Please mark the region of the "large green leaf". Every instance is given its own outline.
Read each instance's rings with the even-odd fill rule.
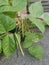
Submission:
[[[23,44],[23,48],[27,48],[31,46],[33,44],[31,43],[35,43],[39,42],[42,37],[42,35],[34,32],[30,33],[32,32],[27,32],[25,33],[26,37],[25,40]]]
[[[45,24],[42,22],[45,22],[39,19],[37,19],[33,17],[30,15],[29,18],[31,22],[37,26],[42,33],[46,32],[45,31]]]
[[[18,10],[16,8],[9,5],[10,6],[4,6],[0,7],[0,13],[3,12],[16,12]]]
[[[12,5],[2,6],[0,8],[0,12],[17,12],[22,10],[26,7],[27,3],[27,1],[25,0],[11,0]]]
[[[2,52],[2,48],[1,41],[0,39],[0,54]]]
[[[8,0],[0,0],[0,6],[7,5],[9,5]]]
[[[25,8],[27,4],[27,0],[12,0],[12,4],[14,8],[15,7],[17,10],[18,11],[19,11]]]
[[[16,22],[11,18],[5,15],[1,14],[0,15],[0,34],[5,33],[15,28],[16,26]]]
[[[12,18],[15,18],[16,16],[16,12],[6,12],[2,13]]]
[[[29,8],[29,12],[33,15],[31,16],[37,17],[41,16],[43,13],[43,8],[41,2],[37,2],[32,4],[31,5]]]
[[[15,51],[16,47],[15,48],[15,43],[14,38],[12,34],[7,34],[9,35],[4,36],[2,42],[2,46],[4,54],[8,57],[9,56]]]
[[[43,19],[46,24],[49,25],[49,15],[48,14],[44,14]]]
[[[38,46],[33,46],[29,48],[28,49],[28,50],[30,54],[38,59],[42,59],[43,57],[43,50],[41,46],[37,45]]]

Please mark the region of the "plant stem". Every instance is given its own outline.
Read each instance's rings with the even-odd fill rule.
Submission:
[[[22,35],[24,38],[24,27],[23,18],[22,21]]]
[[[20,42],[18,35],[15,33],[16,38],[18,42],[19,47],[22,54],[24,57],[24,53],[21,45]]]
[[[27,0],[27,14],[29,14],[29,10],[28,7],[29,1]]]
[[[14,34],[15,46],[17,46],[17,58],[19,56],[18,53],[18,44],[16,42],[16,37],[14,33],[13,36]]]

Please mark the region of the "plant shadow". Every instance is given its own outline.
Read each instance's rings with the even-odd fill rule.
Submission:
[[[2,52],[0,55],[0,60],[2,60],[4,56]]]

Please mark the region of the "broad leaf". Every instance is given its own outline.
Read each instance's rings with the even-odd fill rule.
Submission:
[[[16,8],[9,5],[10,6],[4,6],[0,7],[0,13],[3,12],[16,12],[18,10]]]
[[[49,15],[48,14],[44,14],[43,19],[46,24],[49,25]]]
[[[22,10],[26,7],[27,3],[27,1],[25,0],[11,0],[11,4],[13,5],[1,6],[0,8],[0,12],[17,12]]]
[[[16,22],[11,18],[5,15],[1,14],[0,15],[0,34],[5,33],[9,31],[10,31],[16,27]]]
[[[12,18],[15,18],[16,16],[16,12],[4,12],[4,14]]]
[[[0,13],[3,12],[16,12],[18,10],[14,7],[10,6],[4,6],[0,7]]]
[[[29,8],[29,12],[33,15],[31,16],[37,17],[41,16],[43,13],[43,8],[41,2],[37,2],[32,4],[31,5]]]
[[[30,33],[32,32],[27,32],[25,33],[26,37],[23,44],[23,48],[27,48],[31,46],[33,44],[31,43],[35,43],[39,42],[42,37],[42,35],[34,32]]]
[[[46,32],[45,31],[45,24],[42,22],[45,22],[39,19],[37,19],[33,17],[30,15],[29,18],[31,22],[37,26],[42,33]]]
[[[30,54],[38,59],[42,59],[43,57],[43,50],[41,46],[37,45],[38,46],[33,46],[29,48],[28,49],[28,50]]]
[[[4,36],[2,42],[3,51],[4,53],[7,57],[11,55],[15,50],[15,43],[14,38],[12,34],[7,34],[9,35]]]
[[[9,5],[8,0],[0,0],[0,6],[7,5]]]
[[[1,41],[0,39],[0,54],[2,52],[2,48]]]
[[[27,4],[27,0],[12,0],[12,4],[14,8],[15,7],[17,11],[19,11],[25,8]]]

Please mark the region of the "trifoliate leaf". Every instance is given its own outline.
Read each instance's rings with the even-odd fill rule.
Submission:
[[[10,17],[3,14],[0,14],[0,34],[5,33],[9,31],[10,31],[16,27],[16,22],[11,18]]]
[[[12,4],[14,8],[15,7],[17,11],[19,11],[25,8],[27,4],[27,0],[12,0]]]
[[[49,25],[49,15],[48,14],[44,14],[43,17],[44,22],[48,25]]]
[[[32,32],[26,32],[25,34],[26,36],[23,44],[23,48],[27,48],[31,46],[33,44],[31,43],[35,43],[39,42],[42,37],[42,35],[34,32],[30,33]]]
[[[38,17],[42,15],[43,13],[43,8],[41,2],[36,2],[32,4],[31,5],[29,8],[30,15],[31,13],[33,17]]]
[[[10,4],[5,6],[5,5],[0,7],[0,12],[16,12],[21,11],[26,7],[27,3],[27,1],[25,0],[11,0],[11,4],[12,4],[11,6]]]
[[[13,34],[9,34],[5,36],[4,35],[2,42],[2,46],[4,54],[8,57],[9,56],[15,51],[16,47],[15,48],[15,43],[14,39]]]
[[[45,24],[42,22],[45,22],[39,19],[37,19],[33,17],[30,15],[29,18],[31,22],[37,26],[42,33],[46,32],[45,31]]]
[[[8,0],[0,0],[0,6],[7,5],[9,5]]]
[[[38,59],[42,59],[43,57],[43,50],[41,46],[39,45],[35,46],[33,46],[29,48],[28,49],[28,50],[30,54]]]

